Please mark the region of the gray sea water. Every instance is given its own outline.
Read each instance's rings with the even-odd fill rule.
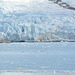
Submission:
[[[48,43],[6,43],[8,44],[4,43],[1,43],[0,46],[0,70],[3,71],[7,70],[8,71],[19,71],[17,70],[24,71],[30,71],[28,70],[36,71],[34,70],[39,71],[45,71],[43,70],[48,71],[75,71],[75,42],[50,42]]]

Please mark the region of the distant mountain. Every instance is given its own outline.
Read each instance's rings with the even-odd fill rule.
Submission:
[[[67,1],[63,2],[63,0],[48,0],[53,2],[64,8],[72,10],[75,10],[75,7],[74,7],[69,4],[65,2]]]

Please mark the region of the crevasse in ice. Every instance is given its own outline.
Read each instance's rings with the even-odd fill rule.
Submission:
[[[65,9],[51,2],[46,0],[40,1],[35,0],[27,2],[21,1],[23,2],[19,1],[21,2],[17,1],[19,2],[15,1],[5,0],[4,1],[0,1],[0,40],[10,41],[14,42],[25,41],[75,41],[75,11],[67,9]]]

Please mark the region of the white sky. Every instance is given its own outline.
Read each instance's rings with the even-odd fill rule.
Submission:
[[[15,1],[20,2],[30,2],[32,0],[4,0],[2,1],[6,1],[17,2]]]
[[[2,1],[6,1],[17,2],[15,1],[20,2],[26,2],[37,1],[42,2],[46,0],[4,0]]]

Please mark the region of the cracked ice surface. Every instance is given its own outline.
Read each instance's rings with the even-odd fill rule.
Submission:
[[[45,0],[37,1],[35,0],[27,2],[16,2],[8,0],[9,1],[5,0],[4,1],[0,1],[0,40],[11,41],[64,41],[62,40],[71,41],[75,41],[75,11],[70,10],[62,8],[59,6],[49,1]]]

